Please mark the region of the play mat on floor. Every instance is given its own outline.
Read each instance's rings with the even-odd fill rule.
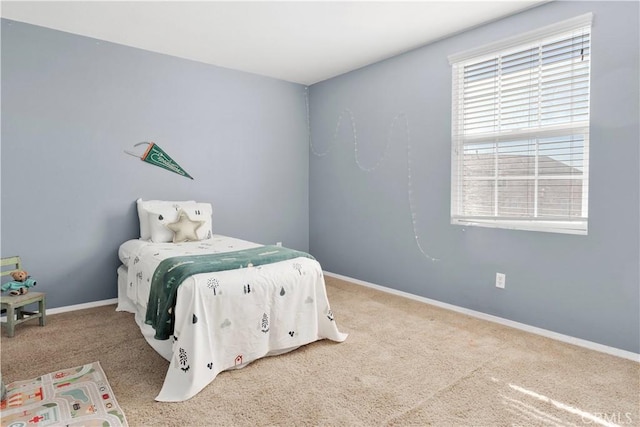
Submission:
[[[6,399],[0,407],[2,427],[15,427],[64,425],[69,426],[128,426],[124,413],[118,404],[99,361],[82,366],[58,371],[30,380],[13,382],[7,385]]]

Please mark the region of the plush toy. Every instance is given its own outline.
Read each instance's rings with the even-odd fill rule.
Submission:
[[[18,282],[25,282],[29,276],[27,272],[23,270],[17,270],[19,271],[12,272],[11,275],[14,280]]]
[[[23,270],[19,270],[11,273],[11,275],[14,280],[6,283],[2,285],[1,290],[6,291],[8,290],[10,295],[20,295],[28,293],[28,288],[32,287],[36,285],[36,281],[29,276],[27,272]]]

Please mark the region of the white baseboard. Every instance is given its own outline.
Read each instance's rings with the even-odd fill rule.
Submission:
[[[106,305],[117,304],[119,299],[114,298],[113,299],[97,301],[86,303],[73,305],[54,308],[50,309],[46,309],[46,315],[58,314],[61,313],[79,310],[91,308],[98,307]]]
[[[79,310],[91,308],[98,307],[106,305],[117,304],[119,299],[114,298],[113,299],[97,301],[86,303],[67,306],[60,307],[49,309],[45,309],[46,316],[50,315]],[[0,318],[4,323],[6,320],[6,316],[2,316]]]
[[[600,344],[586,340],[562,334],[540,328],[506,319],[481,312],[423,297],[364,281],[333,273],[324,271],[324,275],[352,282],[367,287],[432,305],[474,317],[528,332],[571,344],[630,360],[640,363],[640,354]]]

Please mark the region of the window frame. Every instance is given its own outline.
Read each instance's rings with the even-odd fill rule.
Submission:
[[[459,91],[459,81],[466,65],[477,64],[492,58],[502,58],[510,53],[522,51],[532,46],[544,44],[546,40],[578,30],[588,28],[590,45],[593,15],[589,13],[474,49],[449,56],[449,61],[452,66],[452,117],[451,224],[465,226],[469,225],[498,228],[586,235],[588,230],[589,143],[591,66],[592,54],[590,48],[587,68],[587,81],[586,120],[565,123],[555,126],[551,125],[520,128],[513,132],[505,131],[492,132],[475,136],[464,135],[462,118],[464,105]],[[463,175],[463,148],[471,142],[495,143],[494,155],[496,162],[494,192],[497,207],[499,182],[519,179],[524,182],[534,180],[533,203],[534,214],[529,216],[497,216],[497,209],[489,216],[462,215],[463,197],[462,185],[466,182],[485,180],[489,181],[490,177],[475,178]],[[582,139],[583,158],[582,163],[582,173],[580,178],[569,177],[565,179],[579,179],[582,202],[580,209],[581,214],[578,218],[538,217],[538,181],[543,180],[563,179],[562,176],[539,175],[538,162],[542,156],[537,151],[541,138],[556,137],[572,137],[579,134]],[[531,157],[535,160],[534,173],[518,176],[500,175],[497,166],[500,143],[507,141],[524,141],[529,138],[528,144],[535,147],[535,154]],[[501,65],[495,70],[502,71]],[[492,201],[486,197],[483,201]]]

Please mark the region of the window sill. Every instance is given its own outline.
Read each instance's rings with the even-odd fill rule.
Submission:
[[[566,234],[579,235],[587,235],[587,221],[578,222],[568,221],[551,221],[545,220],[537,221],[525,220],[483,219],[451,218],[451,224],[465,226],[474,226],[505,229],[529,231],[545,232]]]

